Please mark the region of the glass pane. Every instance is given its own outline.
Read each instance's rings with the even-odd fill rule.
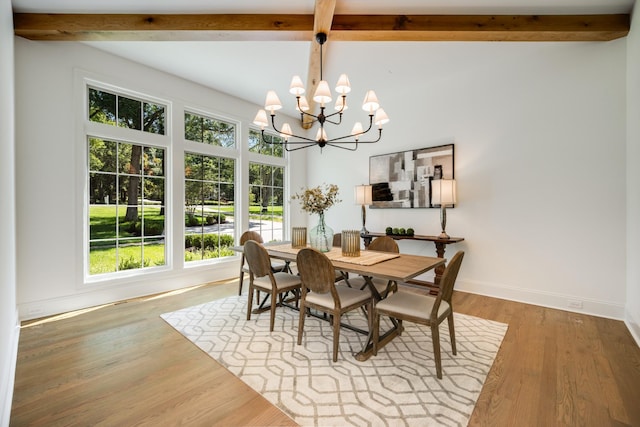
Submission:
[[[185,112],[185,139],[196,142],[202,142],[203,122],[202,117],[189,113]]]
[[[272,173],[273,167],[268,165],[262,165],[260,171],[261,175],[261,179],[262,185],[271,186],[273,185],[273,180]]]
[[[144,121],[143,126],[143,130],[146,132],[164,135],[165,133],[165,107],[161,105],[149,103],[144,103],[143,106],[144,110],[143,119]]]
[[[249,133],[248,147],[249,151],[254,152],[259,152],[259,148],[261,141],[261,133],[255,130],[250,130]]]
[[[222,158],[220,160],[220,181],[222,182],[233,183],[235,180],[235,160]]]
[[[218,249],[220,244],[220,240],[219,235],[215,233],[205,234],[203,236],[204,246],[203,250],[202,259],[206,259],[217,258],[219,257],[219,251]]]
[[[164,176],[164,149],[155,147],[144,147],[143,160],[143,173],[146,175],[160,176]]]
[[[140,176],[132,176],[118,175],[118,203],[124,205],[135,205],[139,204],[142,194],[142,181]]]
[[[115,205],[93,205],[89,207],[89,224],[90,238],[91,240],[102,239],[113,239],[116,237],[117,223],[116,213],[117,213]]]
[[[143,234],[145,237],[162,236],[164,235],[165,221],[164,206],[145,205],[143,207],[144,227]]]
[[[219,163],[220,159],[216,157],[207,156],[203,156],[203,179],[209,181],[213,181],[217,182],[220,178],[220,167]]]
[[[125,206],[118,206],[119,219],[118,224],[118,231],[117,236],[120,238],[134,238],[142,236],[142,210],[141,206],[135,205]]]
[[[107,141],[97,138],[93,138],[89,137],[89,168],[91,171],[116,172],[117,168],[117,143],[112,141]]]
[[[283,188],[284,186],[284,179],[283,175],[284,171],[284,168],[280,167],[273,167],[273,186],[276,187]]]
[[[132,129],[141,130],[142,128],[142,104],[140,101],[120,96],[118,96],[118,124],[120,127],[124,127]]]
[[[202,259],[202,248],[203,240],[201,234],[197,234],[185,232],[185,261],[197,261]]]
[[[163,238],[158,238],[156,239],[145,239],[144,248],[143,246],[144,256],[144,267],[152,267],[165,265],[165,243]]]
[[[116,203],[116,175],[112,174],[96,173],[90,173],[89,182],[89,202],[91,205],[102,204],[107,205]]]
[[[142,243],[135,244],[131,242],[121,240],[118,244],[118,271],[143,268],[142,257]]]
[[[261,187],[261,215],[271,215],[271,209],[272,191],[271,187]]]
[[[158,178],[144,177],[144,190],[143,199],[145,204],[165,205],[165,178],[160,177]]]
[[[220,199],[220,205],[228,205],[233,206],[234,198],[235,194],[234,193],[234,184],[220,184],[220,191],[219,195]]]
[[[282,222],[283,214],[284,191],[280,188],[274,188],[273,190],[271,202],[273,214],[276,220]]]
[[[116,243],[114,239],[109,241],[92,242],[89,252],[89,274],[93,275],[96,274],[101,274],[115,272],[117,264],[116,261],[117,258],[116,253]]]
[[[203,118],[203,129],[202,142],[207,144],[214,145],[220,145],[216,137],[215,126],[215,120],[208,118]]]
[[[90,121],[114,125],[116,121],[116,95],[90,88],[89,89],[89,119]]]
[[[203,183],[198,181],[187,181],[185,184],[185,216],[187,225],[194,226],[200,224],[196,219],[196,215],[201,211],[203,203]]]
[[[185,178],[194,179],[202,179],[202,166],[203,156],[197,154],[185,153]]]
[[[219,190],[218,183],[205,182],[202,184],[203,198],[203,204],[206,206],[218,206]]]
[[[261,169],[261,164],[251,163],[249,165],[249,183],[252,185],[258,185],[262,184]]]
[[[216,134],[217,144],[224,147],[235,147],[235,125],[229,123],[218,121],[216,123]]]
[[[118,144],[119,170],[122,173],[139,175],[142,171],[142,146],[123,143]]]

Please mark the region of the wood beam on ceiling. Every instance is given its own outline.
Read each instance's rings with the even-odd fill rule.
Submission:
[[[153,14],[62,14],[14,13],[14,34],[32,40],[81,41],[99,40],[124,41],[252,40],[257,41],[285,40],[292,41],[308,41],[314,38],[315,19],[313,15]],[[330,27],[332,41],[607,41],[627,36],[630,24],[630,14],[610,14],[606,15],[335,15]]]
[[[314,113],[316,105],[312,95],[314,94],[320,80],[320,70],[324,64],[320,64],[320,46],[315,40],[315,35],[322,32],[329,36],[335,11],[336,0],[316,0],[315,4],[314,13],[313,39],[310,50],[306,92],[309,106],[309,112]],[[302,122],[302,127],[307,130],[314,124],[310,117],[304,116]],[[328,42],[324,44],[324,53],[326,54],[326,49]],[[325,54],[322,61],[326,63],[326,56]]]

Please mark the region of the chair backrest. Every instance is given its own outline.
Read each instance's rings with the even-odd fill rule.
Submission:
[[[261,277],[269,275],[272,275],[272,271],[271,267],[270,258],[267,251],[262,244],[254,240],[249,240],[245,242],[243,251],[251,273],[255,277]]]
[[[244,245],[247,241],[251,240],[255,241],[259,243],[264,243],[262,238],[260,234],[258,232],[254,231],[246,231],[241,235],[240,240],[240,245]]]
[[[323,293],[329,293],[336,294],[335,287],[335,269],[328,257],[323,253],[313,248],[303,248],[298,253],[296,259],[296,265],[298,269],[303,287],[309,288],[312,292]]]
[[[441,303],[444,299],[450,306],[451,304],[452,296],[455,283],[464,255],[464,251],[458,251],[451,259],[447,265],[439,283],[439,290],[433,308],[431,315],[432,318],[437,318],[437,314]]]
[[[335,233],[333,238],[333,242],[332,246],[335,247],[341,247],[341,233]]]
[[[368,249],[373,250],[387,252],[399,253],[399,248],[395,240],[388,236],[380,236],[375,239],[369,244]]]

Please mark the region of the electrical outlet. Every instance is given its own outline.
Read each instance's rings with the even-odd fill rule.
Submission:
[[[569,308],[578,309],[582,309],[583,307],[583,302],[579,300],[568,300],[568,306]]]

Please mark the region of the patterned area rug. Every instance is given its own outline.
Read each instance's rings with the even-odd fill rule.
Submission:
[[[456,313],[455,320],[457,356],[451,354],[447,322],[440,325],[443,373],[443,380],[437,380],[434,363],[430,329],[406,322],[404,332],[364,363],[356,361],[353,355],[362,349],[366,336],[341,328],[340,351],[336,364],[331,361],[332,333],[329,322],[313,317],[306,318],[302,345],[296,346],[299,312],[290,308],[278,307],[274,332],[269,333],[269,311],[255,315],[246,322],[247,295],[241,295],[218,300],[161,315],[164,320],[235,375],[303,426],[466,426],[491,366],[507,329],[505,324]],[[366,328],[366,318],[360,310],[343,317],[343,322]],[[382,332],[389,326],[381,320]]]

